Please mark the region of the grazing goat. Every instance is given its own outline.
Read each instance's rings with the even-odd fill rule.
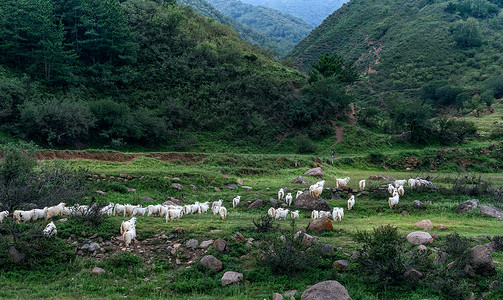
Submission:
[[[123,237],[125,244],[126,247],[130,247],[129,246],[135,238],[136,236],[136,229],[134,225],[129,229],[129,230],[123,233]]]
[[[143,207],[140,205],[132,206],[134,205],[126,204],[125,206],[125,210],[127,215],[132,216],[133,210],[135,208],[139,208]]]
[[[219,215],[221,216],[222,220],[225,220],[227,216],[227,209],[223,206],[222,205],[219,209]]]
[[[136,206],[133,210],[131,215],[134,216],[140,215],[143,216],[147,213],[147,208],[137,207]]]
[[[223,200],[221,199],[212,203],[212,208],[211,208],[214,215],[218,214],[219,212],[220,207],[222,204]]]
[[[318,199],[321,195],[322,194],[325,182],[325,180],[318,182],[313,185],[311,185],[309,189],[312,196],[316,199]]]
[[[127,221],[123,221],[121,224],[120,232],[122,236],[126,231],[127,231],[133,227],[135,226],[136,218],[137,217],[134,217]]]
[[[54,223],[52,221],[44,228],[43,233],[46,237],[51,237],[57,234],[57,229]]]
[[[365,188],[366,182],[366,180],[360,180],[359,183],[359,187],[362,192]]]
[[[289,209],[287,209],[279,208],[276,212],[275,219],[279,219],[281,218],[285,220],[286,220],[286,218],[289,212]]]
[[[283,188],[279,188],[281,189],[278,191],[278,201],[280,201],[285,197],[285,193]]]
[[[319,212],[317,210],[313,210],[311,214],[311,218],[314,220],[319,218]]]
[[[199,204],[198,213],[200,213],[198,214],[205,213],[208,211],[209,207],[209,202],[203,202],[205,203],[201,203]]]
[[[276,213],[276,209],[273,207],[271,207],[268,211],[268,215],[272,218],[274,218]]]
[[[401,196],[405,195],[404,194],[404,190],[403,186],[399,186],[397,190],[398,194]]]
[[[150,217],[152,215],[160,215],[160,213],[161,205],[148,205],[147,208],[148,212],[147,216]]]
[[[336,220],[342,221],[342,220],[344,216],[344,212],[343,208],[335,207],[334,207],[332,212],[332,216],[334,221],[338,221]]]
[[[391,184],[389,184],[388,187],[388,189],[387,189],[390,194],[392,195],[395,189],[395,187]]]
[[[331,212],[329,211],[319,211],[319,218],[325,217],[330,218],[331,216]]]
[[[292,219],[298,219],[299,217],[299,210],[295,210],[297,211],[292,211],[291,214],[290,213]]]
[[[233,200],[233,208],[236,208],[240,201],[240,197],[242,196],[236,196]]]
[[[285,198],[285,200],[287,204],[288,205],[290,206],[292,202],[293,198],[291,193],[288,193]]]
[[[66,205],[65,203],[61,202],[60,204],[47,208],[46,213],[45,220],[47,220],[52,218],[55,216],[61,216],[63,213],[64,208]]]
[[[352,194],[348,200],[348,210],[351,210],[353,207],[355,203],[355,196],[353,195]]]
[[[412,178],[411,177],[408,181],[408,184],[410,189],[414,189],[416,184],[416,180]]]
[[[350,177],[345,177],[347,178],[337,178],[336,181],[336,188],[338,188],[343,186],[347,186],[350,180]]]
[[[125,205],[117,204],[116,204],[114,208],[113,214],[114,216],[118,214],[123,214],[124,218],[126,214],[126,207]]]
[[[165,206],[161,205],[159,208],[159,216],[162,217],[166,217],[166,216],[168,212],[168,208]]]
[[[114,204],[110,202],[109,205],[106,206],[102,208],[101,209],[100,211],[102,215],[110,216],[114,213],[113,212],[115,206]]]
[[[395,190],[393,193],[393,197],[389,197],[388,204],[389,202],[390,210],[395,204],[396,206],[399,202],[399,195],[397,191]]]
[[[9,215],[9,212],[7,211],[4,211],[0,212],[0,223],[2,223],[5,218]]]
[[[182,208],[179,208],[175,209],[168,209],[168,212],[166,216],[166,222],[170,221],[171,220],[176,220],[180,219],[183,215],[183,210]]]
[[[405,180],[395,180],[394,185],[397,189],[400,186],[402,186],[406,184],[407,182],[407,180],[403,179]]]
[[[47,208],[43,208],[45,209],[35,209],[31,210],[34,212],[33,219],[33,221],[35,221],[39,219],[45,219],[46,213]]]
[[[19,222],[23,221],[24,222],[30,221],[34,218],[35,214],[32,210],[29,211],[15,210],[13,214],[14,220],[19,223]]]
[[[302,193],[303,195],[303,191],[298,191],[296,195],[296,200]]]

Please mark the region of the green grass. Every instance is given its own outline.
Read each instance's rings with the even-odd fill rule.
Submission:
[[[503,102],[501,99],[494,102],[492,106],[494,108],[494,112],[490,114],[483,114],[478,117],[472,114],[464,117],[465,120],[471,121],[475,123],[480,133],[486,135],[490,134],[493,131],[498,128],[503,128]]]

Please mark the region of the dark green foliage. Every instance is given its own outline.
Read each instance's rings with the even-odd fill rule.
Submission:
[[[121,220],[113,218],[103,218],[102,221],[104,222],[99,222],[95,225],[88,222],[84,222],[84,220],[78,216],[74,216],[69,218],[68,222],[58,223],[57,227],[58,233],[58,237],[63,239],[67,239],[78,234],[84,233],[88,237],[96,234],[96,236],[108,239],[118,234],[121,223]]]
[[[43,228],[39,226],[41,225],[28,223],[18,224],[7,218],[4,222],[0,224],[0,268],[5,270],[13,268],[20,268],[33,269],[42,266],[60,264],[68,263],[75,255],[70,246],[63,240],[56,237],[48,238],[44,236],[42,232]],[[20,262],[15,262],[9,252],[14,250],[20,253]]]
[[[130,273],[135,273],[138,269],[142,267],[143,263],[141,257],[131,253],[123,251],[115,254],[102,262],[102,266],[107,270],[111,270],[115,274],[124,276]]]
[[[476,47],[481,46],[482,42],[482,34],[479,28],[478,20],[470,18],[465,21],[459,21],[454,25],[453,32],[453,37],[457,44],[461,47],[467,48],[470,47]]]
[[[420,144],[429,143],[434,141],[433,128],[429,120],[432,112],[431,106],[419,102],[419,101],[411,99],[403,99],[399,100],[394,100],[391,105],[390,110],[390,115],[394,122],[395,126],[400,132],[405,131],[409,131],[408,138],[411,143]]]
[[[374,106],[367,106],[358,111],[357,116],[359,123],[369,128],[370,129],[377,129],[381,124],[383,120],[382,113],[380,109],[378,107]]]
[[[309,153],[313,153],[317,150],[317,145],[312,141],[311,141],[307,135],[301,134],[296,137],[297,147],[298,153],[304,154]]]
[[[488,90],[492,90],[494,93],[494,97],[498,98],[502,98],[503,96],[503,75],[499,75],[497,76],[491,77],[491,78],[487,80],[486,87]]]
[[[265,233],[270,231],[275,227],[273,227],[275,219],[267,214],[268,215],[261,216],[255,220],[252,221],[256,228],[257,232],[261,233]]]
[[[362,244],[360,253],[367,253],[359,258],[362,271],[372,283],[379,287],[396,286],[404,284],[406,279],[404,274],[409,267],[409,260],[406,256],[405,243],[405,239],[398,234],[397,228],[390,225],[385,225],[373,230],[375,231],[372,234],[367,232],[358,232],[355,236],[355,240]]]
[[[474,123],[469,121],[450,118],[439,118],[435,120],[436,131],[438,136],[437,139],[441,144],[446,145],[458,144],[464,142],[466,139],[475,135],[477,131],[477,129]]]
[[[358,74],[351,63],[345,63],[342,57],[335,53],[332,54],[326,53],[320,57],[318,63],[312,65],[312,70],[310,74],[310,81],[315,82],[318,80],[320,75],[325,78],[331,77],[335,78],[341,82],[348,84],[353,83],[359,79],[359,75]]]

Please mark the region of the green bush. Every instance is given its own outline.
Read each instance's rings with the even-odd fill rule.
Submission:
[[[488,90],[492,90],[494,93],[494,97],[498,98],[502,98],[503,96],[503,75],[497,75],[499,76],[495,76],[487,80],[486,87]]]
[[[316,151],[317,147],[315,143],[311,141],[307,135],[298,135],[296,139],[298,153],[304,154],[309,153],[313,153]]]
[[[482,42],[482,34],[477,20],[473,18],[469,18],[465,21],[458,21],[455,25],[453,31],[453,37],[456,42],[459,46],[464,48],[475,47],[481,46]]]
[[[477,131],[477,128],[474,122],[449,118],[438,118],[435,122],[437,136],[437,140],[444,145],[449,145],[463,143],[466,139],[475,135]]]

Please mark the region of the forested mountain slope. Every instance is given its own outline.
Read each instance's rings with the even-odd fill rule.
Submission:
[[[240,0],[243,2],[257,6],[261,5],[295,16],[305,21],[313,26],[318,26],[321,22],[345,3],[349,0]]]
[[[209,0],[208,2],[225,15],[236,20],[241,23],[254,29],[272,36],[286,39],[296,44],[306,37],[313,28],[313,26],[298,18],[264,6],[256,6],[244,3],[236,0]]]
[[[295,41],[291,38],[281,36],[281,34],[271,35],[263,31],[256,30],[250,26],[224,14],[205,0],[177,0],[179,3],[190,6],[195,11],[202,15],[213,19],[218,22],[229,26],[238,32],[240,38],[253,45],[256,45],[266,49],[270,49],[276,56],[280,57],[284,55],[289,51],[300,41],[300,37],[296,37]],[[302,38],[306,37],[309,31],[302,34]],[[262,20],[262,22],[271,22],[271,20]]]
[[[419,0],[352,0],[328,18],[287,55],[301,70],[308,70],[312,63],[316,62],[321,54],[336,52],[343,56],[346,61],[354,63],[356,67],[365,78],[360,86],[360,98],[371,100],[377,103],[398,94],[430,100],[435,104],[446,105],[454,104],[470,109],[472,102],[483,101],[484,97],[491,98],[483,93],[490,87],[496,97],[503,96],[503,64],[503,15],[502,10],[503,2],[499,0],[451,0],[441,1]]]

